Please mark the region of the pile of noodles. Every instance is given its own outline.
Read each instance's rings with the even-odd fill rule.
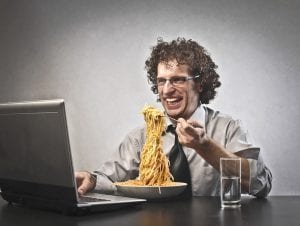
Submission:
[[[165,119],[163,113],[159,110],[151,106],[145,106],[142,111],[146,124],[146,141],[144,145],[143,149],[141,153],[141,160],[139,168],[139,175],[138,179],[134,180],[130,180],[123,182],[119,182],[115,184],[130,185],[137,185],[160,186],[167,186],[172,184],[173,177],[169,170],[169,161],[165,154],[163,153],[161,136],[165,129]]]

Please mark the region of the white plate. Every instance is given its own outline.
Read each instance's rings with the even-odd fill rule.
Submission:
[[[128,185],[116,184],[117,190],[122,194],[126,196],[131,197],[147,199],[154,199],[167,198],[172,197],[178,195],[183,192],[187,185],[186,183],[176,182],[172,182],[174,183],[170,186],[138,186]]]

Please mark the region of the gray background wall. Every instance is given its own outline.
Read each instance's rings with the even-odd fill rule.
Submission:
[[[219,66],[218,70],[223,84],[211,106],[242,120],[252,136],[262,148],[262,153],[266,163],[272,170],[274,178],[273,195],[300,194],[300,183],[299,179],[300,139],[298,131],[300,127],[299,101],[300,41],[300,3],[296,0],[218,0],[153,1],[106,0],[100,1],[84,0],[0,0],[0,102],[58,98],[65,98],[70,134],[76,169],[95,169],[108,158],[127,132],[143,122],[140,110],[146,103],[155,104],[156,97],[150,92],[144,69],[144,62],[150,52],[150,46],[154,45],[158,36],[168,40],[181,36],[199,41],[210,52],[212,57]]]

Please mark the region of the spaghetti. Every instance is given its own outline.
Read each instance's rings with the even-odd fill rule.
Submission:
[[[142,111],[146,124],[146,141],[144,145],[143,149],[141,153],[141,160],[139,168],[139,178],[135,180],[128,180],[130,181],[116,183],[116,184],[129,185],[137,185],[160,186],[167,186],[172,184],[173,178],[169,170],[169,161],[165,154],[163,153],[161,136],[164,131],[165,127],[165,119],[163,113],[157,109],[151,106],[145,106]]]

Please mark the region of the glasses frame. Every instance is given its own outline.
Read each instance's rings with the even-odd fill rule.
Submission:
[[[187,81],[196,79],[200,77],[200,75],[195,75],[197,76],[175,76],[171,78],[160,78],[165,80],[161,81],[161,85],[157,80],[155,85],[158,87],[163,87],[167,82],[174,87],[182,87]],[[174,80],[177,78],[178,80],[178,78],[183,79],[179,81],[183,83],[180,83],[176,84]],[[163,85],[162,83],[163,81]]]

